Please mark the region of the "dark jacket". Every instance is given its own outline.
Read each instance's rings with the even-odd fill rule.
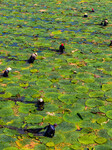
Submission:
[[[64,53],[64,51],[65,47],[61,45],[60,44],[59,51],[60,53]]]
[[[44,128],[44,129],[48,128],[47,129],[44,134],[44,136],[51,137],[53,137],[55,133],[55,129],[54,125],[50,125],[50,124]]]
[[[9,70],[5,70],[3,74],[4,77],[8,77]]]
[[[40,102],[38,99],[37,104],[38,110],[43,110],[44,108],[44,101]]]
[[[35,59],[35,57],[31,55],[31,56],[28,61],[28,63],[33,63]]]
[[[108,22],[106,19],[104,22],[104,26],[107,26]]]

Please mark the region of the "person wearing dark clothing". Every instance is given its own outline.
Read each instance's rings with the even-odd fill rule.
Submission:
[[[95,12],[94,9],[95,8],[92,8],[92,12]]]
[[[111,40],[109,46],[112,46],[112,42]]]
[[[37,102],[38,111],[39,110],[43,110],[44,108],[44,102],[42,98],[40,98]]]
[[[56,123],[53,125],[50,124],[43,129],[47,129],[44,134],[44,136],[51,137],[52,138],[54,136],[55,132],[55,127],[58,125]]]
[[[10,70],[12,70],[10,67],[6,69],[3,74],[3,77],[8,77],[8,74]]]
[[[30,57],[28,61],[28,63],[33,63],[36,58],[37,54],[38,53],[33,53]]]
[[[104,21],[104,26],[107,26],[108,22],[108,20],[106,18]]]
[[[59,50],[60,54],[64,53],[64,48],[65,50],[64,44],[62,43],[59,48]]]
[[[106,19],[103,21],[102,21],[100,25],[107,26],[108,22],[108,20]]]
[[[86,14],[85,12],[84,17],[88,17],[87,12]]]

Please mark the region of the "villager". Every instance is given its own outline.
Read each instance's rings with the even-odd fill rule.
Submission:
[[[85,12],[84,17],[88,17],[87,12],[86,14]]]
[[[64,48],[65,50],[64,44],[62,43],[59,48],[59,50],[60,54],[64,53]]]
[[[37,54],[38,53],[33,53],[30,57],[28,61],[28,63],[33,63],[36,58]]]
[[[112,41],[111,39],[109,46],[112,46]]]
[[[43,110],[44,108],[44,100],[41,98],[40,98],[37,103],[38,110]]]
[[[4,71],[3,75],[4,77],[8,77],[8,75],[9,71],[13,70],[9,67]]]
[[[104,21],[104,26],[107,26],[108,22],[108,20],[106,18]]]
[[[106,19],[103,21],[102,21],[100,25],[107,26],[108,22],[108,20]]]
[[[44,134],[44,136],[51,137],[52,138],[54,136],[55,132],[55,127],[57,126],[56,122],[54,125],[49,124],[48,126],[44,127],[44,129],[47,129]]]
[[[95,8],[92,8],[92,12],[95,12],[94,9]]]

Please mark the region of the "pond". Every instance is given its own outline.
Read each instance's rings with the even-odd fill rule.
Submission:
[[[34,0],[31,2],[27,0],[23,2],[18,0],[12,2],[10,1],[2,0],[0,3],[0,14],[1,18],[0,25],[0,77],[0,126],[0,150],[29,150],[27,149],[35,150],[44,150],[55,149],[68,150],[81,149],[79,150],[93,149],[97,150],[104,149],[111,149],[112,141],[112,133],[111,129],[112,125],[112,73],[111,68],[112,61],[111,46],[109,46],[112,34],[111,35],[112,26],[111,7],[112,1],[102,1],[96,0],[96,3],[92,0],[73,0],[67,1],[57,0],[46,2],[45,0],[41,1]],[[20,133],[18,129],[25,128],[42,128],[49,124],[58,123],[54,138],[49,138],[41,136],[36,136],[31,133]],[[45,103],[44,110],[40,111],[37,109],[36,105],[38,98],[43,98]],[[30,58],[31,54],[36,52],[38,54],[36,59],[32,65],[26,62]],[[3,72],[7,67],[11,67],[12,69],[9,73],[9,77],[2,77]],[[59,56],[59,46],[63,43],[65,47],[65,53]],[[101,21],[107,18],[109,23],[106,27],[99,25]],[[88,14],[87,18],[83,17],[84,13]],[[95,12],[91,12],[92,8],[94,8]]]

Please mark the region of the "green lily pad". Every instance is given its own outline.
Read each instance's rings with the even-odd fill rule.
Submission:
[[[41,142],[45,143],[45,144],[49,142],[53,142],[55,145],[58,144],[59,144],[65,141],[65,136],[61,133],[56,133],[54,137],[52,139],[50,138],[45,137],[40,139]]]
[[[78,79],[87,83],[95,82],[93,81],[95,80],[93,76],[87,73],[79,73],[76,75],[76,79]]]
[[[27,113],[26,114],[30,112],[31,110],[32,112],[36,109],[35,106],[32,104],[26,104],[18,102],[19,108],[19,110],[18,108],[19,112],[23,113]]]
[[[12,94],[12,96],[17,96],[19,93],[21,96],[21,93],[24,89],[20,87],[16,86],[11,86],[13,87],[8,87],[6,88],[6,92],[8,92]]]
[[[77,144],[71,145],[71,148],[74,150],[81,150],[82,148],[81,149],[81,144],[79,143],[75,143]]]
[[[47,145],[46,146],[50,147],[54,147],[55,146],[54,142],[49,142],[45,144]]]
[[[107,145],[97,145],[96,147],[95,145],[95,150],[111,150],[111,147]]]
[[[112,88],[112,84],[103,84],[102,86],[102,90],[105,91],[111,90]]]
[[[5,117],[11,115],[13,115],[13,110],[9,107],[3,107],[5,108],[1,108],[0,111],[1,117]]]
[[[46,88],[48,87],[53,83],[48,80],[44,79],[40,79],[40,80],[36,82],[37,86],[38,86],[42,88]]]
[[[79,142],[86,145],[90,144],[94,144],[95,142],[93,141],[97,138],[96,137],[95,135],[86,135],[82,136],[78,138]]]
[[[47,116],[44,117],[44,122],[47,123],[54,124],[55,123],[60,124],[62,122],[62,118],[60,117],[47,115]]]
[[[33,73],[37,73],[39,71],[36,69],[31,69],[30,72]]]
[[[63,132],[67,133],[65,132],[69,131],[73,131],[76,130],[75,124],[70,123],[66,122],[63,121],[59,126],[58,125],[56,129],[60,131],[60,133],[63,129]]]
[[[89,107],[93,107],[100,106],[104,105],[104,102],[100,100],[94,99],[88,99],[85,104]]]
[[[91,97],[103,97],[104,96],[104,92],[102,91],[96,91],[98,92],[94,91],[96,92],[90,92],[89,95]]]
[[[9,92],[4,92],[6,93],[1,96],[4,98],[9,98],[13,95]]]
[[[112,110],[112,106],[111,105],[107,105],[105,106],[100,106],[99,109],[101,112],[105,113],[110,110]]]
[[[107,138],[108,140],[109,136],[107,132],[109,131],[105,129],[101,129],[98,133],[99,136],[102,137]]]
[[[67,104],[75,103],[77,100],[74,95],[66,94],[62,95],[61,94],[58,98],[59,100]]]
[[[95,140],[95,142],[99,144],[103,144],[107,142],[107,139],[102,137],[97,137]]]
[[[106,116],[111,119],[112,119],[112,110],[110,110],[106,112]]]
[[[79,86],[75,88],[76,92],[78,92],[87,93],[89,90],[90,89],[86,86]]]
[[[17,139],[13,137],[12,139],[12,137],[1,134],[0,137],[0,142],[4,143],[7,142],[5,143],[15,142],[16,140]]]
[[[46,150],[47,147],[43,144],[37,144],[39,145],[35,146],[34,150],[40,149],[41,150]]]
[[[112,102],[112,98],[107,98],[109,99],[105,99],[107,100],[105,101]]]
[[[61,95],[59,93],[55,92],[46,92],[45,94],[45,98],[47,98],[51,100],[49,101],[53,100],[57,100],[59,95]]]
[[[112,136],[112,129],[109,129],[108,132],[108,134],[111,138]]]
[[[6,128],[5,128],[3,132],[4,132],[5,135],[9,136],[13,136],[18,135],[17,131],[15,130],[10,129]]]
[[[105,96],[109,98],[112,98],[112,91],[110,90],[105,92]]]
[[[97,123],[100,124],[105,123],[107,120],[107,118],[103,117],[98,119],[97,118]]]
[[[29,114],[26,118],[25,116],[25,121],[30,124],[33,124],[42,122],[43,117],[41,115],[33,114]]]
[[[46,106],[44,110],[50,112],[54,112],[58,110],[59,109],[57,105],[53,104],[50,104],[46,105]]]

